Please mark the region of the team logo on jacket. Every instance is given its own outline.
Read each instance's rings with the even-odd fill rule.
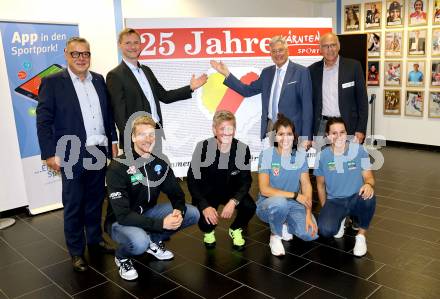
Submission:
[[[133,165],[129,167],[127,171],[127,174],[135,174],[137,170],[135,166]]]
[[[354,170],[358,167],[356,167],[356,162],[352,160],[353,161],[348,161],[347,164],[349,170]]]
[[[154,166],[154,171],[158,174],[156,175],[160,175],[161,174],[162,166],[158,164]]]
[[[327,163],[328,166],[328,170],[331,171],[335,171],[336,169],[336,163],[333,161],[331,161]]]

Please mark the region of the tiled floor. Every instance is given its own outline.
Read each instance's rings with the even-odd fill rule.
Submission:
[[[217,230],[217,249],[206,250],[202,244],[202,235],[196,226],[176,234],[166,245],[177,255],[173,261],[159,262],[147,255],[137,257],[135,265],[139,273],[139,280],[132,282],[123,281],[119,276],[111,255],[101,256],[87,256],[92,267],[88,272],[80,274],[73,271],[64,245],[62,211],[56,211],[33,217],[24,214],[15,215],[17,222],[14,226],[0,232],[0,299],[9,298],[190,298],[347,298],[440,298],[440,153],[392,147],[381,150],[385,158],[384,167],[376,173],[378,202],[375,218],[367,236],[368,254],[363,258],[355,258],[351,253],[354,243],[354,232],[349,229],[342,240],[322,240],[306,243],[296,239],[285,244],[287,255],[283,258],[272,257],[268,245],[269,231],[266,225],[254,217],[246,231],[247,246],[243,252],[232,251],[227,231],[228,223],[223,222]],[[256,179],[251,194],[256,195]],[[317,213],[320,207],[315,203]]]

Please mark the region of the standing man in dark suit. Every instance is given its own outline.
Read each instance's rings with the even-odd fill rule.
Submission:
[[[155,129],[159,129],[163,126],[163,120],[159,101],[167,104],[190,98],[193,91],[206,83],[208,75],[204,74],[197,78],[193,74],[189,85],[173,90],[166,91],[159,82],[149,67],[138,62],[138,58],[142,50],[140,34],[135,30],[130,28],[126,28],[119,33],[118,42],[123,58],[122,62],[108,73],[106,79],[109,91],[114,114],[115,121],[119,131],[120,137],[120,148],[124,149],[124,138],[122,137],[129,118],[134,112],[143,111],[150,113],[152,118],[159,126]],[[162,137],[158,133],[161,134],[161,129],[156,133],[156,141],[155,150],[161,152],[161,145]],[[131,124],[128,124],[128,128],[131,128]]]
[[[211,61],[211,66],[217,71],[225,76],[224,84],[245,97],[250,97],[261,93],[262,104],[261,127],[260,136],[263,140],[267,133],[272,131],[272,127],[277,119],[278,113],[282,113],[294,123],[296,132],[307,139],[311,140],[312,136],[313,117],[312,102],[312,86],[309,72],[307,68],[289,60],[289,54],[288,45],[285,39],[281,36],[276,36],[271,39],[270,46],[271,59],[276,64],[263,69],[259,78],[248,85],[243,83],[232,74],[223,62]]]
[[[324,135],[327,119],[331,117],[342,117],[346,125],[347,135],[354,135],[356,141],[362,143],[365,137],[367,123],[368,121],[368,104],[365,80],[365,75],[359,62],[355,60],[339,56],[340,45],[338,37],[333,33],[327,33],[320,37],[320,49],[323,60],[317,62],[309,66],[310,74],[312,79],[313,91],[314,123],[314,135],[320,136]]]
[[[42,160],[46,160],[47,166],[56,171],[61,171],[62,185],[62,200],[64,207],[64,230],[67,247],[72,259],[73,269],[81,272],[89,269],[83,256],[86,244],[90,252],[106,252],[110,251],[102,238],[101,221],[102,205],[105,194],[106,157],[117,156],[117,137],[110,104],[108,100],[107,91],[104,79],[101,75],[89,71],[91,54],[89,44],[84,38],[74,37],[68,40],[64,55],[68,65],[67,69],[44,78],[39,89],[39,102],[37,108],[37,130]]]

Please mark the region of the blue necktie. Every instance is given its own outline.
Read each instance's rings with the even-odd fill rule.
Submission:
[[[272,99],[272,120],[273,124],[277,119],[278,107],[278,96],[279,82],[279,78],[281,70],[280,68],[277,68],[276,73],[275,80],[275,84]]]

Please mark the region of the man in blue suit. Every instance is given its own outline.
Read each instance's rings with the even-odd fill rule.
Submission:
[[[67,247],[72,258],[73,269],[81,272],[89,269],[83,255],[87,242],[89,253],[110,251],[102,238],[101,221],[102,205],[105,194],[106,157],[117,156],[117,137],[110,104],[109,105],[105,82],[102,76],[89,70],[91,53],[89,44],[84,38],[74,37],[68,40],[64,53],[68,67],[64,70],[46,77],[42,80],[39,90],[39,102],[37,108],[37,130],[41,153],[41,159],[46,161],[48,167],[56,171],[61,171],[62,185],[62,200],[64,207],[64,230]]]
[[[289,60],[289,52],[287,43],[283,37],[276,36],[271,39],[270,46],[270,51],[272,59],[275,65],[267,67],[263,69],[259,78],[248,85],[243,83],[232,74],[229,71],[227,67],[223,62],[211,61],[211,66],[217,71],[225,76],[224,84],[245,97],[253,96],[261,93],[262,104],[261,127],[260,136],[263,140],[267,133],[272,131],[272,126],[277,119],[278,113],[282,113],[294,123],[296,131],[306,139],[311,140],[312,136],[313,119],[312,96],[312,86],[309,72],[307,68]]]

